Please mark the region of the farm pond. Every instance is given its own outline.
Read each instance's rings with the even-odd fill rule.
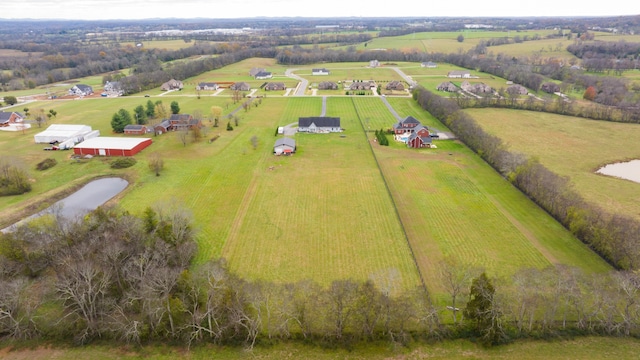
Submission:
[[[68,219],[73,219],[86,214],[103,204],[121,192],[128,186],[128,182],[121,178],[113,177],[103,178],[91,181],[85,185],[80,189],[67,197],[55,203],[50,207],[2,230],[2,232],[7,232],[19,225],[30,220],[48,213],[56,212],[61,216]]]
[[[597,173],[620,178],[628,180],[635,182],[640,183],[640,160],[630,160],[632,161],[610,164],[606,165],[595,172]]]

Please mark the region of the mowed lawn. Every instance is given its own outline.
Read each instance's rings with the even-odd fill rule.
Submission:
[[[562,264],[579,267],[587,271],[603,271],[610,269],[604,262],[543,211],[528,199],[467,148],[451,140],[436,141],[437,149],[415,150],[393,144],[388,147],[374,145],[375,152],[398,209],[423,276],[429,287],[437,294],[441,292],[438,275],[438,263],[446,257],[455,258],[458,262],[485,268],[491,276],[508,277],[520,269],[528,267],[544,268],[553,264]],[[429,115],[416,109],[404,112],[413,106],[399,106],[403,99],[394,99],[394,105],[400,115],[411,115],[429,120]],[[363,113],[376,106],[377,99],[357,99],[358,110]]]
[[[538,158],[542,164],[560,175],[569,177],[575,188],[584,198],[609,210],[640,218],[640,184],[626,180],[601,175],[594,172],[606,164],[640,158],[640,148],[637,144],[637,140],[640,136],[640,125],[598,121],[546,113],[501,109],[474,109],[466,111],[473,117],[489,132],[503,139],[511,150]]]
[[[311,279],[325,285],[336,279],[346,279],[384,281],[392,280],[396,291],[419,285],[418,275],[399,223],[392,209],[392,203],[369,149],[351,99],[342,97],[327,99],[327,116],[339,116],[345,132],[341,134],[295,134],[298,148],[296,155],[288,157],[277,157],[270,155],[262,159],[253,177],[242,206],[238,211],[232,225],[232,229],[222,253],[228,260],[232,270],[246,277],[282,281],[293,281]],[[299,113],[300,105],[312,99],[294,99],[288,102],[281,124],[289,123],[292,116],[317,116],[316,109],[312,106],[313,114]],[[321,98],[313,99],[320,104]]]

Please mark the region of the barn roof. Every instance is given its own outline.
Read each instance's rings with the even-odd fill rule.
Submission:
[[[131,150],[140,144],[152,140],[151,138],[140,138],[118,137],[95,137],[97,138],[88,139],[76,145],[75,144],[75,148],[82,149],[110,149],[127,150]]]
[[[275,147],[283,145],[289,146],[295,148],[296,146],[295,140],[290,138],[284,137],[276,140],[274,146]]]

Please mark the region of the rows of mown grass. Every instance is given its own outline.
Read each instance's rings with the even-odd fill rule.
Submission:
[[[487,131],[501,138],[512,151],[520,152],[539,159],[542,164],[560,175],[569,177],[578,192],[587,200],[609,210],[636,217],[640,217],[640,194],[637,183],[612,177],[596,174],[595,171],[605,164],[621,162],[640,157],[640,150],[637,146],[637,140],[640,135],[640,126],[636,124],[629,124],[592,120],[546,113],[501,109],[465,109]]]

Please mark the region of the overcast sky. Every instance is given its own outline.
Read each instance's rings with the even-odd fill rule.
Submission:
[[[184,18],[233,18],[265,16],[270,17],[370,17],[454,17],[465,16],[469,17],[486,16],[516,17],[529,16],[597,16],[640,15],[640,0],[583,1],[534,0],[530,1],[510,0],[485,1],[479,0],[439,1],[415,0],[392,1],[372,0],[349,1],[339,0],[307,1],[303,0],[0,0],[0,19],[77,19],[86,20],[109,19]]]

